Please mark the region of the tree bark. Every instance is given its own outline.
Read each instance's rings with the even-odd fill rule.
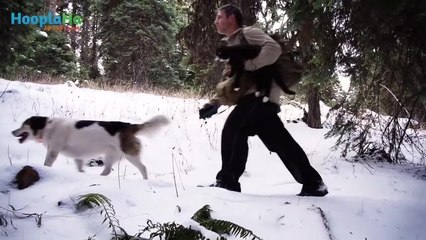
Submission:
[[[322,128],[321,119],[321,114],[319,102],[319,91],[318,87],[313,86],[309,86],[308,89],[307,97],[308,101],[308,111],[307,124],[309,127],[318,129]]]
[[[91,79],[95,79],[100,76],[98,65],[98,60],[97,35],[98,29],[97,31],[98,23],[98,13],[94,13],[93,18],[92,27],[91,25],[92,39],[92,47],[90,55],[90,63],[89,76]]]
[[[80,56],[80,61],[82,65],[83,66],[87,69],[89,69],[91,65],[90,62],[90,49],[89,45],[90,37],[91,24],[90,20],[89,20],[92,13],[90,12],[88,3],[84,2],[82,6],[83,18],[83,23],[81,27],[81,31],[80,48],[81,49]]]
[[[77,41],[76,31],[75,30],[71,30],[69,33],[70,40],[71,44],[70,43],[73,52],[76,53],[76,50],[78,46]],[[72,17],[75,17],[77,14],[77,5],[74,1],[72,4]],[[73,21],[71,24],[72,29],[76,27],[76,23],[75,25]]]

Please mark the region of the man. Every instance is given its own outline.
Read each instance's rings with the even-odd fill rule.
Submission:
[[[266,103],[262,102],[262,98],[255,96],[255,86],[250,87],[237,102],[235,107],[226,120],[222,133],[221,146],[222,166],[216,177],[216,183],[210,186],[218,187],[233,191],[241,192],[241,187],[238,181],[244,171],[248,155],[248,137],[257,135],[271,152],[276,152],[296,181],[304,185],[298,196],[324,196],[328,193],[327,188],[318,172],[311,166],[305,153],[285,128],[277,113],[280,111],[279,100],[282,91],[274,82],[271,88],[270,101]],[[249,72],[274,63],[281,53],[280,45],[260,29],[253,27],[243,27],[242,12],[234,5],[228,4],[219,8],[214,23],[219,34],[223,34],[228,45],[236,45],[242,43],[262,45],[262,49],[258,56],[245,62],[245,70]],[[200,109],[200,118],[206,119],[216,113],[220,105],[217,99],[213,99]]]

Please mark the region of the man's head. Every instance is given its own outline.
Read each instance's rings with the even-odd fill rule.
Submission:
[[[223,34],[228,36],[233,33],[237,29],[242,27],[242,22],[243,22],[241,10],[239,8],[232,4],[226,4],[218,9],[214,23],[216,26],[217,31],[219,34]]]

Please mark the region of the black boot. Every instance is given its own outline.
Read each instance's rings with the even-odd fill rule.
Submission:
[[[227,184],[221,181],[222,180],[217,180],[216,182],[208,186],[211,187],[217,187],[226,189],[230,191],[241,192],[241,187],[239,182],[232,184]]]
[[[301,196],[309,196],[322,197],[328,194],[328,190],[326,185],[322,182],[318,182],[320,183],[312,184],[304,184],[300,193],[296,195]]]

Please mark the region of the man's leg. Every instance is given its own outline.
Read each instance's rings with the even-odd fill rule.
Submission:
[[[224,128],[222,135],[221,153],[222,155],[222,168],[218,173],[216,177],[217,181],[219,187],[223,187],[227,189],[240,192],[241,190],[240,184],[238,181],[240,176],[236,173],[244,172],[245,166],[247,160],[248,152],[248,146],[247,142],[248,138],[239,134],[239,133],[230,127],[231,128]]]
[[[222,166],[216,177],[218,187],[223,187],[235,191],[241,191],[240,185],[238,181],[245,169],[248,155],[248,136],[249,129],[246,129],[253,124],[252,123],[253,115],[257,107],[257,103],[253,103],[251,96],[246,96],[233,110],[226,121],[222,133],[221,144]]]
[[[302,193],[303,190],[312,192],[312,195],[324,195],[328,193],[322,179],[318,172],[310,165],[308,158],[303,150],[297,142],[293,138],[284,126],[281,120],[276,113],[276,107],[271,103],[265,103],[265,108],[263,108],[263,113],[261,118],[258,118],[256,132],[259,137],[268,149],[273,152],[276,152],[284,164],[297,182],[303,184]],[[320,188],[324,188],[322,192],[314,192]]]

